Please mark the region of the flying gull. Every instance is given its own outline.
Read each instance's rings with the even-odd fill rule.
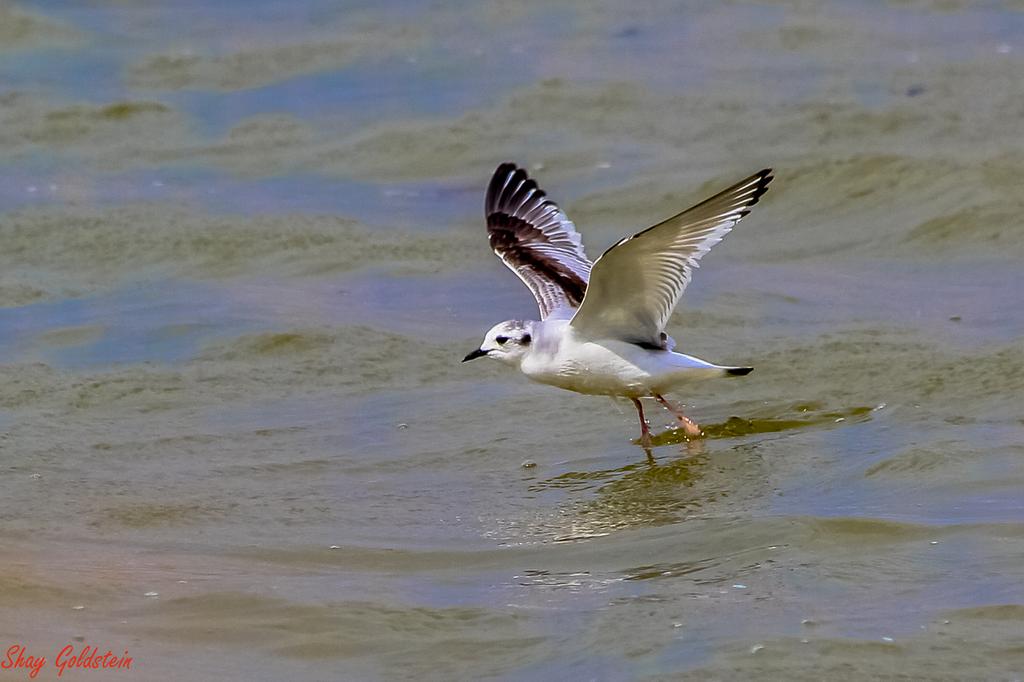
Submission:
[[[701,428],[663,395],[696,379],[751,373],[752,367],[721,366],[674,351],[675,342],[664,329],[701,258],[737,224],[766,191],[773,178],[771,169],[764,169],[683,212],[614,244],[594,263],[587,258],[575,225],[522,168],[507,162],[497,168],[486,193],[485,211],[489,241],[494,252],[531,290],[539,306],[540,320],[500,322],[487,332],[480,347],[467,355],[462,362],[486,356],[516,367],[531,380],[580,393],[630,398],[637,411],[641,430],[640,444],[650,452],[651,436],[640,399],[653,398],[673,414],[688,437],[702,436]]]

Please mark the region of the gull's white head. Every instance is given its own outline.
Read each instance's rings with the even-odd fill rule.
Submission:
[[[470,353],[464,358],[463,362],[485,356],[513,365],[518,365],[530,348],[533,340],[530,325],[521,321],[511,320],[497,324],[488,331],[480,347]]]

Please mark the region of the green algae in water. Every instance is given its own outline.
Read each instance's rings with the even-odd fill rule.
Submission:
[[[721,439],[782,432],[829,425],[837,425],[848,420],[853,421],[862,420],[876,408],[860,406],[843,410],[814,413],[802,418],[772,417],[745,418],[733,416],[720,423],[701,424],[702,438],[713,439]],[[653,437],[652,444],[656,446],[670,445],[692,441],[681,429],[672,429]]]

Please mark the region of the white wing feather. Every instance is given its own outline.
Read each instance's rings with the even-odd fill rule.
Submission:
[[[592,338],[611,338],[664,348],[668,345],[664,330],[668,320],[688,284],[700,258],[722,239],[763,195],[772,179],[771,169],[765,169],[682,213],[615,244],[594,263],[584,299],[570,323],[578,331]]]

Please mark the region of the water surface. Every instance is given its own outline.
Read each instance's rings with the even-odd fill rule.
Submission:
[[[479,4],[455,8],[425,3],[19,3],[0,10],[0,540],[0,639],[51,655],[70,641],[131,652],[141,679],[821,679],[825,678],[1016,679],[1024,665],[1024,444],[1024,310],[1020,75],[1024,18],[1017,3],[899,2],[660,2],[628,10],[616,3]],[[632,407],[531,384],[491,363],[458,363],[495,321],[535,314],[528,291],[488,252],[479,208],[490,171],[505,159],[525,164],[578,224],[591,254],[766,165],[778,176],[761,206],[704,261],[669,329],[688,353],[756,368],[749,377],[701,385],[679,397],[709,437],[688,443],[652,408],[659,436],[652,463],[637,445]]]

